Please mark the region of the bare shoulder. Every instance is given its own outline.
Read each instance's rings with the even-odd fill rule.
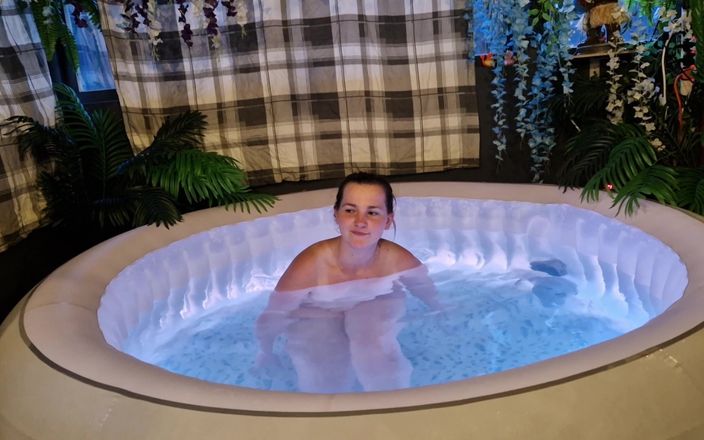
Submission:
[[[402,246],[396,243],[386,240],[381,240],[380,244],[382,256],[384,262],[385,272],[390,273],[394,273],[404,271],[421,265],[422,264],[412,253]]]
[[[276,290],[282,292],[299,290],[312,287],[318,284],[317,273],[325,254],[329,248],[329,239],[316,243],[301,251],[293,260],[277,283]]]

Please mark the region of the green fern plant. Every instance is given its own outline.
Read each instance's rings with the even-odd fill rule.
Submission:
[[[684,168],[678,170],[679,176],[679,191],[677,195],[677,204],[681,207],[701,214],[704,213],[704,168]]]
[[[596,120],[567,141],[562,165],[557,174],[561,185],[570,188],[581,187],[606,164],[615,138],[608,121]]]
[[[246,176],[234,159],[201,149],[203,132],[207,125],[203,113],[190,111],[166,120],[158,131],[151,145],[140,153],[134,155],[120,116],[107,110],[98,110],[88,114],[72,89],[64,85],[56,85],[58,122],[55,127],[47,127],[27,117],[15,116],[8,120],[19,134],[20,151],[23,155],[31,154],[41,166],[38,183],[47,201],[45,215],[56,225],[68,225],[74,228],[88,228],[118,232],[127,228],[147,224],[170,226],[181,220],[183,211],[203,206],[229,205],[249,211],[253,207],[260,212],[272,206],[276,198],[269,195],[252,192],[246,183]]]
[[[601,190],[606,189],[614,191],[613,206],[618,208],[619,213],[623,208],[627,215],[632,215],[638,208],[640,199],[652,196],[662,203],[676,204],[677,174],[671,167],[656,164],[658,157],[642,128],[631,124],[612,125],[605,121],[597,121],[568,141],[563,165],[560,171],[561,185],[572,188],[583,185],[581,197],[583,201],[598,201]]]

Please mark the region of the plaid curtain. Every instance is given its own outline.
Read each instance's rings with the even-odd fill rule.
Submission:
[[[0,122],[13,115],[27,115],[46,125],[53,125],[55,100],[46,60],[33,19],[28,8],[21,12],[17,10],[15,0],[0,0],[0,100]],[[0,135],[0,251],[4,250],[15,241],[27,235],[30,231],[38,226],[43,202],[41,195],[36,186],[36,170],[33,159],[29,157],[21,159],[18,152],[16,137],[4,133]]]
[[[150,45],[144,25],[134,34],[120,29],[124,4],[103,0],[103,28],[129,136],[137,150],[147,147],[165,117],[192,108],[206,113],[209,125],[205,141],[206,149],[233,156],[243,165],[253,185],[277,182],[337,178],[355,170],[370,170],[382,174],[406,174],[439,171],[445,169],[478,166],[479,130],[473,63],[467,61],[467,26],[464,0],[347,1],[235,0],[245,30],[219,5],[216,10],[220,32],[217,49],[211,48],[200,18],[192,14],[198,2],[189,3],[190,24],[195,31],[191,48],[181,40],[177,24],[178,2],[158,6],[156,18],[160,26],[162,43],[155,48]]]

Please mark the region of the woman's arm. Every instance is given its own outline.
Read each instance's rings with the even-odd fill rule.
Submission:
[[[263,373],[271,376],[280,368],[281,364],[279,358],[275,355],[273,350],[275,341],[277,336],[285,331],[294,320],[290,315],[291,312],[299,307],[300,303],[305,295],[304,293],[281,292],[276,290],[269,296],[269,301],[266,308],[259,316],[255,325],[255,336],[258,342],[259,348],[252,371],[256,374]]]
[[[424,304],[432,310],[439,310],[443,309],[443,305],[437,300],[437,291],[434,283],[428,273],[427,267],[408,250],[402,246],[392,242],[385,242],[386,251],[385,260],[393,266],[387,270],[392,273],[400,273],[400,280],[409,293],[421,300]]]
[[[289,314],[298,308],[308,292],[308,288],[297,291],[290,291],[284,292],[276,290],[271,294],[267,306],[257,319],[255,327],[255,335],[259,343],[260,353],[267,355],[272,354],[274,341],[279,334],[283,333],[286,329],[294,320]]]
[[[422,264],[406,271],[400,276],[400,280],[409,293],[421,300],[427,307],[434,311],[441,310],[445,307],[439,302],[436,287],[429,275],[426,266]]]
[[[257,320],[255,328],[255,334],[260,346],[260,355],[271,355],[275,338],[284,331],[294,320],[289,314],[298,308],[309,291],[315,273],[316,255],[316,244],[303,251],[293,260],[280,279],[274,291],[270,296],[268,304]]]

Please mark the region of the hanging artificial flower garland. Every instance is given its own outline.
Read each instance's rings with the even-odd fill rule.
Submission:
[[[86,28],[89,24],[100,30],[100,16],[97,0],[16,0],[18,11],[24,11],[28,6],[31,11],[48,60],[53,59],[58,43],[65,48],[68,60],[75,70],[79,67],[77,43],[66,20],[71,20],[77,28]],[[247,22],[247,0],[175,0],[177,19],[180,37],[189,48],[193,45],[194,29],[204,29],[211,48],[218,48],[220,44],[220,32],[218,20],[218,7],[224,13],[225,21],[229,18],[235,18],[235,24],[240,25],[242,34],[245,34],[244,26]],[[145,27],[155,58],[157,58],[157,48],[163,42],[161,38],[162,25],[158,18],[162,13],[157,0],[112,0],[116,3],[122,5],[121,22],[118,27],[126,32],[136,34]],[[72,6],[66,10],[70,16],[65,16],[64,9],[67,5]]]
[[[542,22],[541,32],[534,32],[532,43],[536,50],[535,71],[531,80],[530,99],[526,105],[525,119],[523,123],[527,128],[524,136],[527,140],[531,153],[531,171],[534,182],[542,182],[546,166],[549,160],[551,152],[556,145],[555,130],[552,113],[548,104],[558,93],[557,84],[559,80],[562,86],[559,92],[568,97],[572,92],[572,77],[574,70],[571,62],[572,56],[569,51],[570,45],[570,36],[573,31],[572,23],[577,19],[573,0],[539,0],[537,9],[531,10],[530,14],[534,16],[533,27]]]
[[[509,22],[510,18],[505,15],[506,11],[511,10],[514,4],[514,0],[469,0],[475,1],[474,12],[474,20],[477,25],[477,32],[488,37],[488,48],[489,56],[482,59],[487,67],[492,67],[493,77],[491,84],[493,119],[492,130],[494,137],[492,142],[496,150],[496,158],[501,161],[505,153],[507,145],[506,133],[508,126],[505,109],[506,95],[506,78],[504,74],[505,57],[507,40],[510,31]]]
[[[242,31],[244,34],[244,26],[247,22],[247,7],[246,0],[176,0],[178,17],[177,19],[180,37],[189,48],[193,46],[194,29],[204,29],[211,48],[220,48],[220,31],[217,12],[219,5],[225,14],[225,21],[229,18],[236,18],[235,23],[241,26]],[[162,41],[160,37],[162,28],[157,16],[157,0],[115,0],[124,6],[122,14],[123,22],[119,27],[127,32],[137,33],[140,26],[145,26],[152,46],[156,48]]]
[[[530,9],[530,0],[475,0],[475,17],[480,31],[489,37],[488,50],[491,54],[493,75],[492,88],[494,119],[492,128],[497,160],[503,160],[507,146],[506,134],[509,128],[506,113],[506,67],[513,66],[515,86],[514,95],[517,112],[515,123],[516,132],[527,142],[531,152],[531,170],[534,181],[541,182],[550,153],[555,145],[555,133],[548,104],[557,92],[556,84],[559,80],[562,85],[562,93],[568,95],[572,92],[571,76],[574,71],[571,62],[569,38],[573,31],[572,22],[576,20],[573,0],[537,0],[535,8]],[[535,50],[535,55],[530,55],[531,48]]]

